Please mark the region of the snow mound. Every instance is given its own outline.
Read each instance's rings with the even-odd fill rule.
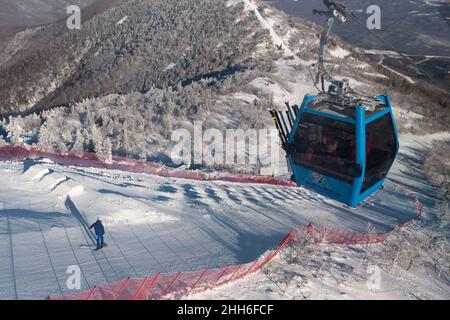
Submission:
[[[59,185],[68,180],[68,177],[67,177],[56,172],[50,172],[52,173],[45,175],[41,181],[42,184],[50,190],[52,191],[56,189]]]
[[[68,179],[69,180],[64,180],[53,188],[52,191],[54,193],[62,198],[64,198],[68,196],[72,197],[72,198],[80,195],[83,194],[84,190],[84,186],[80,184],[75,181]]]
[[[32,167],[33,169],[28,170],[23,174],[23,178],[25,178],[25,181],[33,182],[35,187],[44,188],[53,191],[60,184],[69,178],[60,174],[49,168],[39,167],[41,166],[35,166],[37,167]]]
[[[40,165],[36,165],[36,166],[29,167],[23,174],[23,177],[28,180],[40,180],[46,175],[50,173],[50,169],[46,167]]]
[[[71,198],[76,197],[84,193],[84,186],[82,185],[78,185],[76,186],[71,188],[65,195],[71,197]]]
[[[63,198],[69,196],[74,197],[80,195],[84,192],[84,187],[71,178],[57,172],[41,163],[53,163],[50,161],[45,161],[26,160],[24,163],[24,172],[21,177],[26,181],[34,183],[34,186],[38,185],[41,190],[46,189],[55,194]]]

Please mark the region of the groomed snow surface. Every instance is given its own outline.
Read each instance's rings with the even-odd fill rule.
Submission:
[[[416,215],[414,200],[406,195],[401,186],[414,180],[407,168],[408,157],[418,149],[417,138],[411,146],[407,140],[394,170],[387,182],[384,190],[358,209],[350,209],[301,188],[290,188],[273,186],[194,181],[95,169],[60,166],[47,161],[0,162],[0,171],[0,299],[42,299],[46,296],[75,293],[65,285],[69,276],[66,272],[69,266],[79,265],[82,275],[82,290],[98,285],[113,283],[128,277],[143,277],[161,272],[191,271],[250,262],[276,246],[292,228],[306,225],[311,222],[315,225],[365,232],[371,225],[376,232],[386,232]],[[106,227],[108,248],[94,252],[94,238],[87,228],[100,215]],[[422,142],[428,144],[432,136]]]

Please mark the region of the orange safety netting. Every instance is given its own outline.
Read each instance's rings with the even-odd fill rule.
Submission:
[[[293,187],[297,186],[294,182],[269,176],[259,176],[218,172],[208,173],[200,171],[182,170],[171,168],[159,163],[136,160],[127,158],[114,156],[108,160],[94,153],[85,153],[63,152],[49,151],[31,147],[25,145],[21,146],[14,146],[7,144],[0,144],[0,160],[14,160],[21,161],[25,159],[33,159],[46,158],[57,164],[63,165],[67,165],[125,171],[136,173],[150,174],[165,177],[170,177],[195,180],[210,181],[219,181],[245,183],[267,184]]]

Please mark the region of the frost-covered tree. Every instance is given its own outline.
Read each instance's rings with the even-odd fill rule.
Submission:
[[[13,144],[15,145],[19,145],[23,143],[24,141],[24,134],[23,121],[22,117],[14,118],[10,117],[9,122],[6,126],[7,140]]]
[[[232,66],[248,64],[257,45],[268,38],[268,31],[254,32],[259,29],[259,23],[254,14],[243,15],[243,3],[231,7],[224,0],[130,0],[122,6],[118,6],[85,22],[79,32],[62,32],[55,38],[50,37],[45,29],[36,33],[35,38],[52,39],[26,55],[26,59],[19,59],[0,72],[0,100],[4,103],[1,112],[15,111],[19,108],[27,108],[36,104],[49,106],[67,104],[71,101],[79,101],[89,97],[98,97],[113,93],[127,94],[133,92],[145,93],[153,87],[165,88],[183,83],[189,83],[214,72],[227,72]],[[125,16],[129,17],[124,23],[116,25]]]

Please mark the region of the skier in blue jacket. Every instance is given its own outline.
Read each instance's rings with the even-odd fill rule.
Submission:
[[[98,220],[90,226],[90,229],[94,229],[96,236],[97,245],[97,249],[103,248],[104,244],[104,238],[105,230],[100,217],[96,219]]]

